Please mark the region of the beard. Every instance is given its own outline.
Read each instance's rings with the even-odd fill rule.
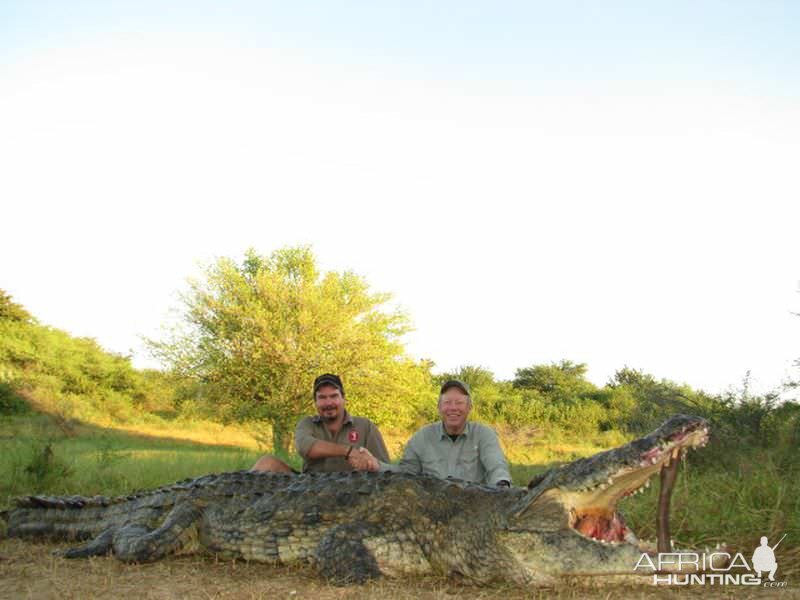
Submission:
[[[336,408],[334,405],[329,407],[324,407],[320,410],[322,414],[320,416],[323,421],[328,422],[334,422],[337,418],[337,413],[335,412]],[[333,414],[325,414],[330,410],[334,410]]]

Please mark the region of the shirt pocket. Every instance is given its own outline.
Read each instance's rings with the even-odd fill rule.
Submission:
[[[421,457],[422,473],[427,475],[431,475],[435,477],[444,478],[447,474],[447,462],[446,458],[435,453],[429,453],[428,455]]]
[[[446,463],[446,458],[436,454],[432,453],[428,455],[421,458],[421,462],[423,466],[426,470],[437,470],[439,466]]]
[[[464,468],[466,470],[475,468],[475,467],[479,460],[479,449],[477,445],[467,444],[462,450],[459,458],[459,462]]]

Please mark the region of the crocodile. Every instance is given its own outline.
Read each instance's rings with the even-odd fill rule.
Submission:
[[[21,496],[6,514],[8,537],[83,542],[60,552],[66,559],[112,554],[124,562],[156,561],[170,554],[204,552],[224,557],[277,564],[311,564],[321,576],[336,584],[359,583],[382,576],[399,577],[430,574],[454,576],[479,585],[501,582],[533,585],[551,583],[559,576],[632,574],[643,553],[669,552],[669,499],[679,463],[688,449],[706,445],[709,435],[707,421],[697,416],[675,415],[650,434],[622,446],[553,468],[531,481],[528,487],[494,488],[463,481],[396,472],[369,473],[283,474],[247,471],[209,475],[122,497]],[[658,543],[656,547],[637,538],[616,506],[624,498],[642,490],[660,472],[661,490],[657,515]]]

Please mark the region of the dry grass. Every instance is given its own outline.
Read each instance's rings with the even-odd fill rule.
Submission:
[[[722,590],[696,587],[687,589],[657,588],[646,585],[604,585],[572,581],[550,588],[528,589],[512,587],[478,588],[439,578],[428,578],[399,581],[385,580],[363,586],[333,587],[319,579],[308,569],[277,567],[253,563],[218,561],[210,557],[172,557],[156,563],[144,565],[125,565],[110,557],[71,561],[52,556],[51,551],[62,546],[6,539],[0,542],[0,598],[34,598],[38,599],[105,598],[129,597],[155,600],[178,598],[225,598],[240,599],[292,598],[339,599],[379,598],[386,600],[406,598],[439,599],[465,598],[513,600],[527,598],[676,598],[682,596],[713,598],[789,598],[797,596],[793,588],[773,590],[728,587]]]
[[[591,455],[628,442],[629,438],[618,432],[599,432],[591,436],[566,438],[562,433],[541,427],[512,427],[505,425],[488,424],[497,432],[504,454],[511,463],[544,466]],[[382,434],[390,455],[394,460],[399,459],[412,432],[382,429]]]
[[[109,427],[123,433],[143,435],[161,438],[166,438],[220,446],[228,446],[254,450],[262,449],[247,428],[236,426],[228,426],[208,421],[196,421],[188,424],[184,423],[160,425],[138,424],[122,426]]]

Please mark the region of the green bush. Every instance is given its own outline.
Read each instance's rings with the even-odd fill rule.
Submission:
[[[48,491],[61,485],[73,475],[75,469],[53,451],[53,442],[47,441],[46,443],[36,442],[31,445],[29,454],[25,463],[19,471],[26,482],[26,488],[35,493]]]
[[[16,391],[11,384],[4,382],[0,382],[0,415],[7,415],[20,414],[28,411],[29,408],[27,403]]]

